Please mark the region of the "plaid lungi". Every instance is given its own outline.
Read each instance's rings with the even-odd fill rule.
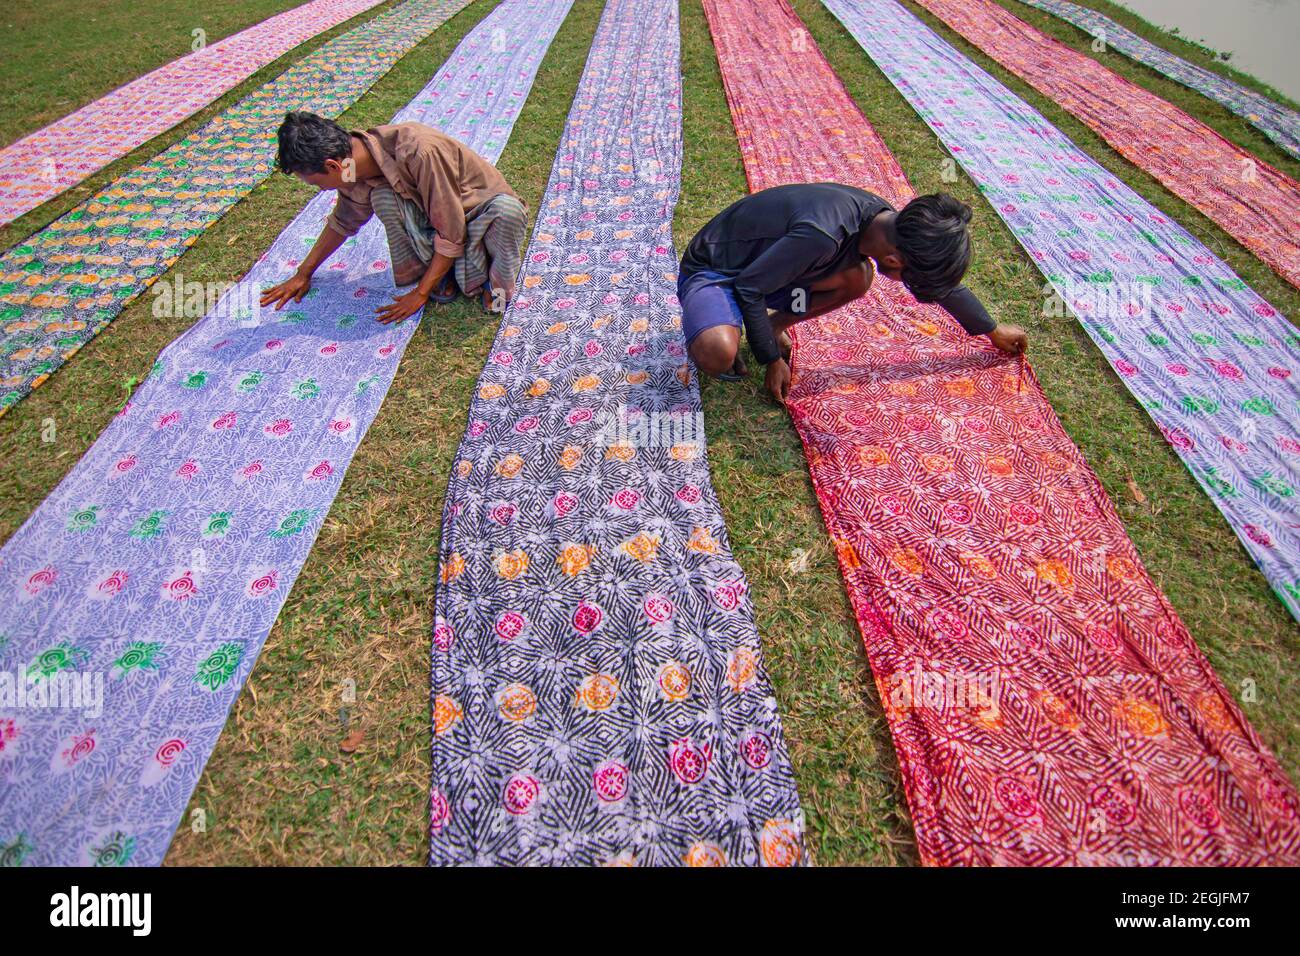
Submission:
[[[454,261],[454,277],[461,291],[472,296],[490,280],[491,288],[503,290],[507,299],[513,297],[515,281],[520,265],[520,250],[526,224],[526,210],[520,200],[508,194],[498,194],[471,210],[467,217],[467,232],[463,255]],[[400,286],[417,282],[433,258],[435,231],[419,203],[396,195],[387,185],[371,191],[371,203],[386,232],[395,283]]]

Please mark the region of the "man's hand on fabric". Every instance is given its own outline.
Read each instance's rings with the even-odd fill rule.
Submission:
[[[791,381],[791,374],[789,366],[784,359],[778,359],[767,366],[765,378],[765,384],[769,392],[778,403],[784,406],[789,392]]]
[[[1002,351],[1011,354],[1021,354],[1026,351],[1028,342],[1027,334],[1019,326],[1000,324],[989,334],[990,341]]]
[[[378,321],[383,324],[389,324],[402,321],[416,313],[427,304],[429,297],[418,290],[413,290],[395,297],[392,303],[376,309]]]
[[[265,307],[275,302],[275,311],[279,311],[290,302],[300,302],[309,290],[311,282],[310,277],[295,273],[291,278],[263,292],[260,299],[260,306]]]

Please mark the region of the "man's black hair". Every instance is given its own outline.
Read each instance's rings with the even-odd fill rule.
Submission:
[[[899,211],[894,221],[894,243],[904,261],[901,279],[917,300],[926,303],[942,299],[960,284],[970,264],[971,246],[967,225],[973,215],[970,207],[947,193],[934,193],[915,198]]]
[[[277,133],[278,141],[277,168],[287,174],[324,173],[326,160],[331,159],[342,161],[352,155],[351,135],[338,123],[310,112],[288,112]]]

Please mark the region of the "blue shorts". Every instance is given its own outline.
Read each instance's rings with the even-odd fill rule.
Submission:
[[[682,332],[687,345],[699,334],[709,328],[722,325],[743,329],[743,316],[734,292],[734,279],[715,272],[701,271],[685,276],[678,275],[677,292],[682,312]],[[768,295],[765,301],[766,306],[777,311],[789,311],[794,290],[788,289]]]

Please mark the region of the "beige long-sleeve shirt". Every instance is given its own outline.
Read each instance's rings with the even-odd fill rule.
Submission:
[[[374,178],[340,186],[334,208],[326,224],[335,232],[350,238],[374,215],[369,193],[385,180],[397,195],[420,203],[436,232],[434,250],[453,259],[463,255],[468,212],[494,196],[506,194],[519,198],[494,165],[458,140],[423,124],[411,122],[379,126],[352,134],[360,138],[382,171],[383,179]]]

